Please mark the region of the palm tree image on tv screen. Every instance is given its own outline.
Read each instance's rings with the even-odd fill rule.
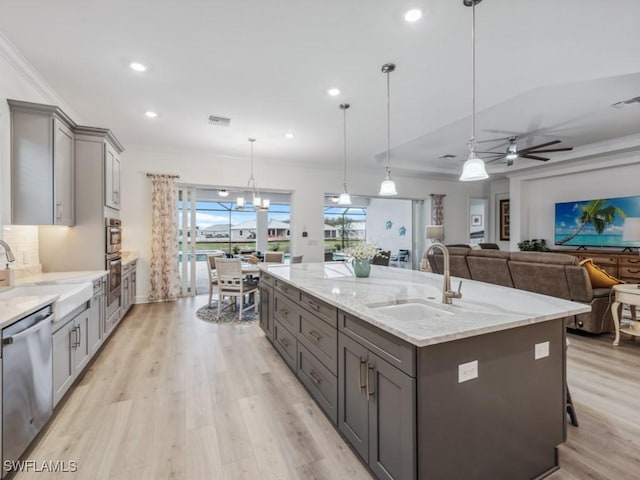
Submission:
[[[627,218],[640,218],[640,196],[607,199],[598,199],[572,202],[556,203],[555,208],[555,244],[565,246],[640,247],[640,241],[623,241],[623,232],[624,224]]]

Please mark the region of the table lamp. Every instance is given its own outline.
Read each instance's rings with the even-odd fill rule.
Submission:
[[[426,238],[436,242],[441,242],[444,238],[444,225],[428,225],[426,228]]]
[[[640,217],[627,217],[623,225],[623,233],[622,240],[625,241],[636,242],[640,242]],[[640,255],[640,247],[638,247],[638,252]],[[625,250],[630,248],[631,247],[626,247]]]

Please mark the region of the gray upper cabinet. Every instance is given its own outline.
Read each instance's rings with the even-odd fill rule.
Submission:
[[[117,150],[107,143],[105,147],[105,206],[118,210],[120,207],[120,159]]]
[[[19,225],[62,225],[71,226],[75,224],[74,185],[74,122],[58,107],[12,100],[8,100],[11,112],[12,223]]]

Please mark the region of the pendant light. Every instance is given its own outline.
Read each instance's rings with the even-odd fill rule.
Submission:
[[[472,128],[471,137],[468,144],[470,151],[469,157],[464,164],[462,173],[459,180],[464,181],[473,181],[487,179],[489,176],[486,171],[485,165],[483,160],[477,157],[476,152],[475,121],[476,93],[476,78],[475,29],[475,5],[482,0],[463,0],[463,5],[472,7],[472,98]]]
[[[347,189],[347,140],[346,117],[346,110],[351,106],[348,104],[340,104],[339,107],[343,112],[343,126],[344,148],[344,170],[343,183],[344,191],[340,195],[338,201],[338,205],[351,205],[352,201]]]
[[[242,211],[245,207],[250,192],[252,197],[251,202],[256,211],[267,211],[270,205],[270,200],[261,198],[253,173],[253,145],[256,140],[253,138],[248,138],[251,148],[250,158],[251,158],[250,176],[244,196],[239,196],[236,200],[237,209]]]
[[[387,159],[385,177],[380,187],[379,195],[384,196],[398,195],[396,188],[395,183],[391,178],[390,159],[390,85],[389,74],[395,70],[396,65],[392,63],[387,63],[382,66],[381,70],[387,77]]]

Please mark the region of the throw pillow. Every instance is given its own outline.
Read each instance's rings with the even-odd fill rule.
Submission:
[[[617,284],[623,284],[625,282],[612,276],[601,268],[593,263],[592,259],[586,259],[580,262],[580,265],[586,268],[591,282],[592,288],[607,288]]]

